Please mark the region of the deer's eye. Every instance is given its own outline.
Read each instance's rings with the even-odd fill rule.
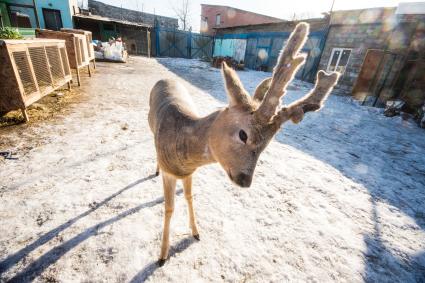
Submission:
[[[242,141],[245,143],[247,142],[247,139],[248,137],[245,131],[244,130],[240,130],[239,133],[239,137],[241,140]]]

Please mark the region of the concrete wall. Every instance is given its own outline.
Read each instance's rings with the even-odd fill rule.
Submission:
[[[126,9],[105,4],[101,2],[93,0],[89,0],[88,3],[89,8],[92,14],[111,18],[133,22],[140,22],[149,24],[153,26],[155,25],[155,20],[159,27],[168,28],[178,28],[178,20],[175,18],[160,16],[152,14]]]
[[[276,22],[283,21],[277,18],[267,16],[226,6],[210,5],[201,4],[201,33],[207,34],[211,35],[214,34],[214,27],[218,27],[216,24],[216,15],[219,14],[221,18],[220,27],[240,26],[241,25],[258,24]]]

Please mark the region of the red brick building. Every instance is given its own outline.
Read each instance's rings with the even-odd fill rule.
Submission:
[[[215,5],[201,4],[201,33],[212,35],[215,32],[213,28],[222,27],[227,27],[259,24],[281,22],[284,20],[277,18],[264,15],[235,8],[227,6]]]

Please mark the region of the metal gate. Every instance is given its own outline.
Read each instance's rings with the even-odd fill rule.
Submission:
[[[203,59],[211,59],[214,39],[212,36],[172,29],[157,28],[155,31],[156,35],[156,56],[161,57],[176,57],[194,59],[192,58]]]

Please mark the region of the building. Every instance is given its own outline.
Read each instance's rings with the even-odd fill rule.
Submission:
[[[83,13],[74,16],[75,28],[84,30],[91,31],[93,39],[105,42],[112,38],[121,38],[126,45],[128,53],[132,54],[150,56],[151,54],[150,33],[152,26],[148,24],[131,22],[94,15],[87,15]]]
[[[397,7],[392,7],[339,11],[334,11],[331,15],[324,18],[302,20],[310,23],[311,31],[309,38],[302,51],[308,54],[307,60],[303,68],[295,75],[299,79],[312,82],[318,69],[340,72],[342,75],[334,92],[346,95],[352,95],[367,105],[382,106],[390,99],[401,99],[405,101],[407,110],[413,112],[424,104],[425,98],[425,2],[418,3],[402,3]],[[246,67],[257,70],[271,71],[276,62],[279,51],[297,22],[287,21],[278,23],[256,24],[227,27],[213,27],[215,37],[214,56],[227,56],[239,61],[244,61]]]
[[[227,6],[215,5],[201,4],[201,33],[212,35],[214,34],[214,28],[221,27],[229,27],[245,25],[253,25],[258,24],[280,22],[284,20],[277,18],[264,15],[239,9]]]
[[[33,30],[36,28],[41,28],[45,29],[58,30],[61,28],[73,28],[73,23],[72,16],[78,12],[77,0],[65,0],[61,1],[45,0],[0,0],[0,17],[2,26],[9,26],[18,28],[25,34],[34,34]]]
[[[231,57],[238,62],[243,61],[246,67],[255,70],[271,71],[276,63],[280,50],[298,22],[296,21],[281,22],[262,24],[227,27],[214,27],[215,34],[214,57]],[[299,79],[310,81],[314,80],[320,58],[321,52],[324,46],[326,30],[328,23],[328,18],[320,18],[304,20],[310,24],[310,33],[309,38],[302,51],[308,55],[307,60],[302,69],[299,70],[296,76]]]
[[[331,71],[337,70],[343,74],[338,83],[339,89],[347,93],[350,93],[358,76],[362,64],[368,49],[384,49],[387,43],[387,40],[391,34],[392,24],[395,23],[395,8],[374,8],[370,9],[341,11],[336,11],[332,13],[328,34],[319,67],[324,70]]]
[[[342,76],[338,84],[338,89],[341,93],[350,94],[370,105],[382,105],[389,99],[399,98],[404,99],[411,110],[416,109],[424,103],[425,95],[425,84],[424,79],[425,68],[424,64],[425,56],[425,3],[402,3],[396,8],[377,8],[360,10],[338,11],[332,13],[327,39],[320,62],[319,68],[329,71],[341,71]]]
[[[82,7],[81,13],[74,16],[74,21],[76,28],[92,31],[93,39],[103,41],[107,41],[111,38],[121,37],[125,43],[130,54],[150,56],[156,54],[155,46],[155,32],[150,33],[156,28],[170,29],[175,30],[178,26],[178,19],[146,13],[123,8],[105,4],[101,2],[92,0],[88,0],[87,5]]]

